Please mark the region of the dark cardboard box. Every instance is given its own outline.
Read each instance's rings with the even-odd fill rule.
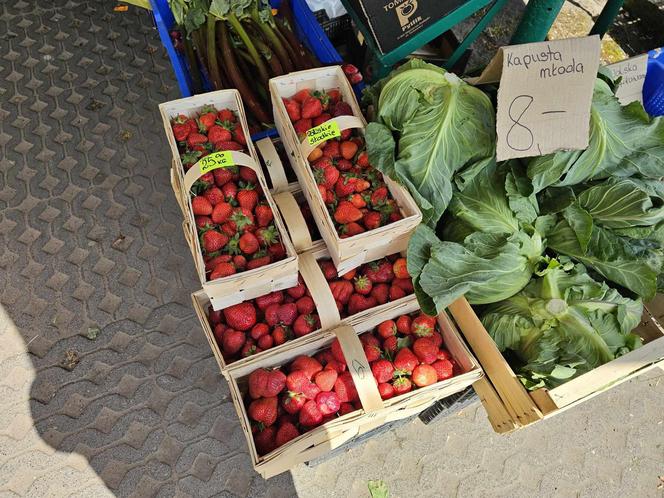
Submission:
[[[345,4],[351,7],[372,36],[378,49],[384,54],[393,50],[463,4],[466,0],[345,0]]]

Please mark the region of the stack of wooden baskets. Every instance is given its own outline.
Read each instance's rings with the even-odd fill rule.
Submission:
[[[174,191],[184,217],[183,228],[203,289],[192,295],[193,304],[222,374],[228,381],[233,400],[245,434],[255,469],[265,477],[276,475],[298,464],[320,456],[381,425],[419,413],[437,400],[462,390],[482,377],[482,369],[464,343],[453,320],[445,312],[438,315],[438,323],[446,346],[456,363],[460,373],[451,378],[384,401],[379,394],[358,336],[373,329],[381,322],[419,309],[415,295],[410,295],[342,319],[326,280],[317,262],[320,258],[331,258],[340,275],[364,263],[405,251],[409,237],[421,220],[421,213],[405,188],[385,178],[388,188],[400,207],[403,219],[378,229],[343,239],[339,237],[329,214],[321,199],[302,147],[283,107],[281,98],[305,88],[316,90],[338,89],[356,116],[353,126],[362,128],[366,125],[352,90],[339,66],[304,71],[273,79],[270,86],[273,98],[275,119],[282,143],[299,182],[289,180],[272,140],[263,138],[257,145],[270,181],[270,190],[254,145],[248,140],[248,154],[233,154],[236,163],[254,168],[275,216],[275,222],[287,252],[287,258],[270,265],[212,281],[207,280],[191,204],[190,187],[201,173],[195,165],[185,174],[170,123],[176,115],[194,116],[207,104],[236,111],[248,138],[249,134],[241,100],[236,90],[224,90],[165,103],[160,106],[164,126],[173,154],[171,177]],[[266,455],[257,452],[245,403],[248,375],[257,368],[279,367],[303,354],[311,355],[329,346],[336,337],[339,341],[353,379],[359,393],[363,408],[336,418],[303,434]],[[319,330],[231,363],[225,359],[208,320],[209,309],[217,310],[279,290],[295,286],[300,273],[316,304],[321,324]],[[297,205],[306,199],[322,239],[315,241]]]

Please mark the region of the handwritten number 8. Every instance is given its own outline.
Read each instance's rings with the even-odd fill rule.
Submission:
[[[529,95],[519,95],[513,99],[509,107],[508,115],[513,124],[509,129],[506,136],[507,145],[512,149],[518,151],[526,151],[530,149],[534,142],[534,137],[531,130],[520,121],[533,103],[533,97]],[[516,118],[514,115],[521,111]]]

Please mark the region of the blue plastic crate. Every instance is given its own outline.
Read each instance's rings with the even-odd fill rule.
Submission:
[[[648,62],[646,76],[643,89],[643,96],[644,106],[647,112],[653,116],[660,116],[664,115],[664,49],[660,48],[649,52]]]

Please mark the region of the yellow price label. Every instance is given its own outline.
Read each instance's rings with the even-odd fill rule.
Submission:
[[[231,151],[219,151],[221,152],[216,152],[204,157],[198,161],[198,167],[199,165],[201,175],[206,173],[215,169],[233,166],[235,165]]]
[[[309,145],[315,146],[324,141],[341,136],[339,125],[336,121],[330,121],[310,129],[306,133],[307,141]]]

